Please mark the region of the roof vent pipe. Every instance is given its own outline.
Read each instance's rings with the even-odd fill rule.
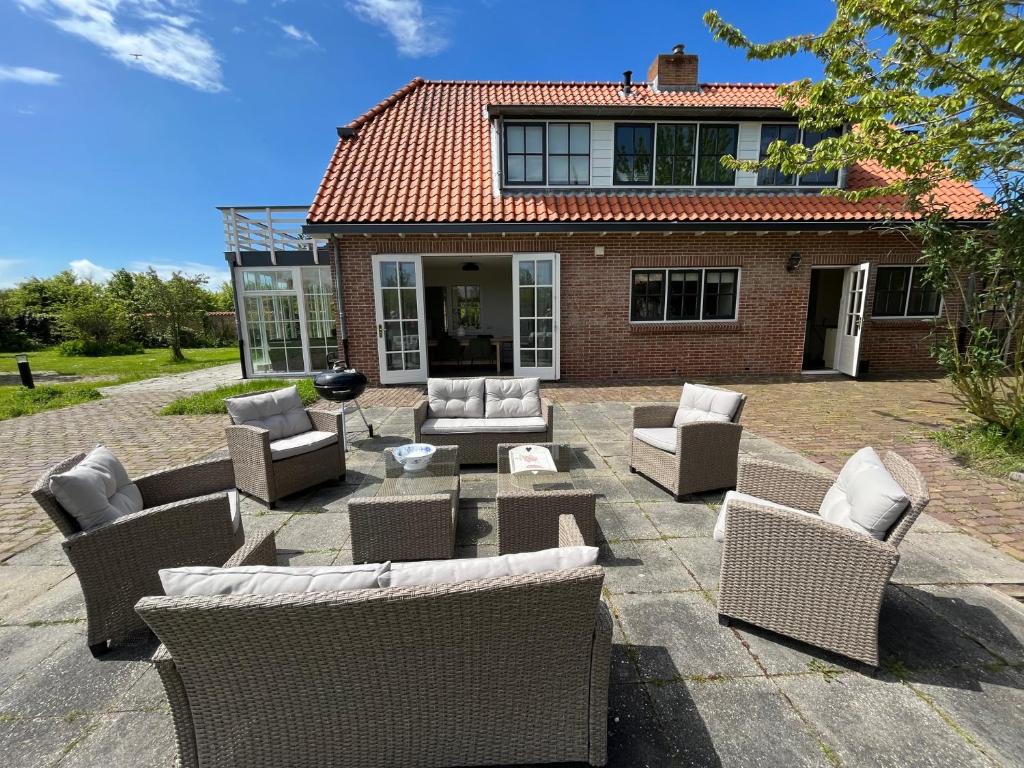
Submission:
[[[672,49],[672,53],[676,55],[682,55],[685,51],[685,46],[682,44],[676,44]]]
[[[622,96],[627,96],[631,95],[632,89],[632,70],[626,70],[623,73]]]

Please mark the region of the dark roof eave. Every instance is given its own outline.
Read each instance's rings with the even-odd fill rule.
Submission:
[[[627,221],[503,222],[329,222],[307,224],[302,227],[303,234],[324,236],[334,234],[465,234],[601,232],[642,232],[695,231],[718,232],[745,231],[799,231],[860,230],[899,224],[911,224],[913,220],[899,220],[891,222],[875,220],[791,221],[746,221],[659,221],[649,222]],[[957,224],[966,228],[988,227],[989,220],[952,220]]]
[[[499,117],[537,118],[544,117],[569,117],[611,120],[616,119],[694,118],[715,119],[744,119],[748,120],[771,119],[788,122],[796,122],[796,118],[782,108],[731,106],[682,106],[644,105],[624,103],[620,105],[595,106],[585,105],[490,105],[486,109],[490,120]]]

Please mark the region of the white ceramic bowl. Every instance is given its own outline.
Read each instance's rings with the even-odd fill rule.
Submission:
[[[402,464],[405,471],[412,472],[421,471],[429,465],[436,450],[435,446],[423,443],[412,443],[393,448],[392,452],[396,459]]]

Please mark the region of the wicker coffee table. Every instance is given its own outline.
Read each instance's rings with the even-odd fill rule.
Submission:
[[[558,470],[554,473],[524,473],[516,475],[510,474],[508,451],[516,445],[502,444],[498,447],[497,504],[500,554],[539,550],[557,547],[559,539],[559,514],[570,514],[574,516],[587,545],[596,545],[597,529],[595,516],[596,492],[576,486],[570,470],[574,450],[567,444],[537,443],[550,451]]]
[[[460,489],[458,450],[455,446],[438,447],[429,467],[417,472],[406,472],[390,451],[385,450],[385,477],[375,497],[353,499],[348,503],[353,563],[452,558],[454,549]]]

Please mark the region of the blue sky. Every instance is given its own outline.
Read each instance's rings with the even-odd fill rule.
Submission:
[[[742,54],[712,40],[700,20],[705,9],[715,8],[758,40],[823,29],[833,14],[828,0],[757,3],[746,0],[679,0],[672,2],[429,0],[0,0],[0,288],[30,275],[48,275],[67,268],[99,278],[119,266],[208,273],[214,283],[226,277],[218,205],[309,204],[336,141],[335,127],[354,118],[415,76],[446,79],[618,80],[627,68],[642,80],[653,57],[679,41],[699,56],[702,81],[779,82],[819,72],[813,59],[766,63],[747,62]]]

